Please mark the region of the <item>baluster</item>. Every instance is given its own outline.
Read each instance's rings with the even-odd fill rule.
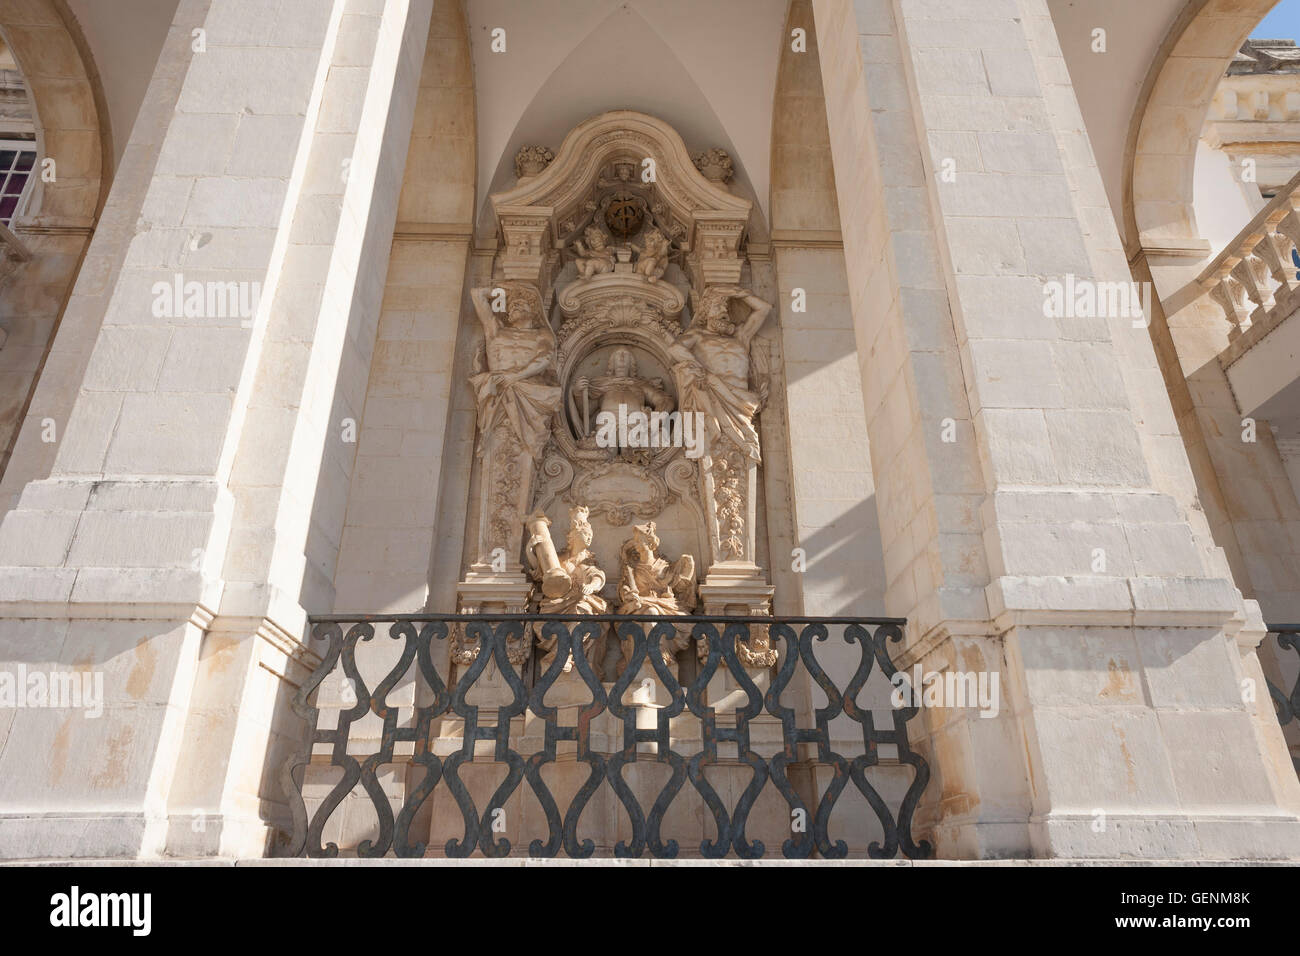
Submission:
[[[1275,284],[1272,280],[1268,266],[1260,254],[1260,248],[1267,240],[1265,236],[1256,246],[1250,255],[1244,260],[1257,289],[1262,299],[1261,306],[1266,312],[1275,308],[1276,302],[1274,291]]]
[[[1260,281],[1259,269],[1264,265],[1253,253],[1248,253],[1233,267],[1230,274],[1244,289],[1246,295],[1255,308],[1251,313],[1252,321],[1261,316],[1273,303],[1273,298],[1266,284]]]
[[[1230,275],[1224,275],[1211,290],[1211,296],[1223,309],[1227,320],[1232,327],[1229,338],[1235,338],[1251,326],[1249,311],[1245,306],[1245,289]]]
[[[1257,252],[1267,265],[1272,278],[1277,284],[1275,296],[1280,293],[1287,294],[1300,286],[1300,279],[1297,279],[1297,268],[1292,259],[1292,253],[1295,248],[1295,243],[1275,226],[1268,226],[1266,235],[1257,248]]]
[[[1292,207],[1286,216],[1279,221],[1275,227],[1280,240],[1284,240],[1283,247],[1286,262],[1291,263],[1293,276],[1300,277],[1300,266],[1296,266],[1293,254],[1296,250],[1300,250],[1300,210],[1295,209],[1293,201]]]

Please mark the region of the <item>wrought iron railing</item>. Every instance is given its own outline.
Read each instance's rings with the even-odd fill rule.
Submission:
[[[849,845],[833,831],[832,812],[851,783],[879,823],[864,854],[878,858],[931,856],[931,844],[912,840],[911,819],[930,776],[928,763],[909,746],[907,725],[919,708],[894,706],[881,718],[859,699],[869,679],[888,681],[896,673],[887,645],[902,642],[904,621],[894,619],[593,616],[577,619],[551,615],[324,616],[312,619],[312,638],[325,644],[320,665],[300,689],[292,706],[310,727],[310,743],[281,770],[294,819],[290,856],[337,857],[339,846],[320,842],[331,816],[359,784],[368,797],[378,824],[355,848],[360,857],[426,856],[429,810],[414,823],[439,787],[448,790],[463,821],[442,849],[448,857],[507,856],[513,848],[493,824],[526,779],[546,820],[528,847],[529,856],[585,858],[596,853],[595,843],[578,836],[583,815],[602,786],[609,786],[627,818],[611,851],[615,857],[677,857],[681,848],[666,820],[688,781],[712,820],[700,814],[702,857],[763,857],[764,843],[746,835],[747,820],[765,787],[772,786],[790,812],[780,853],[788,858],[844,858]],[[626,665],[611,686],[600,681],[584,647],[608,628],[623,644]],[[585,764],[586,779],[562,808],[542,774],[567,741],[567,758]],[[356,650],[386,629],[396,661],[372,690],[363,681]],[[842,691],[829,677],[813,647],[825,654],[834,631],[858,656]],[[505,778],[481,807],[462,778],[468,763],[486,761],[503,766]],[[333,674],[355,689],[354,703],[329,710],[338,717],[334,727],[322,726],[317,690]],[[683,683],[660,650],[689,636],[697,643],[698,671]],[[671,774],[650,802],[642,774],[640,798],[624,771],[644,760],[666,765]],[[309,817],[302,784],[308,768],[342,774]],[[894,807],[868,778],[868,771],[883,764],[909,781]],[[400,810],[377,778],[379,767],[401,763],[399,745],[408,751]],[[520,647],[530,647],[532,633],[556,642],[549,667],[520,666]],[[650,682],[645,666],[659,679],[663,705],[650,712],[625,700],[628,691]],[[450,640],[479,648],[450,684],[445,678]],[[548,706],[547,694],[563,679],[584,690],[576,707]],[[716,710],[706,692],[716,677],[729,681],[731,710]],[[819,708],[809,684],[801,707],[782,701],[799,695],[794,677],[802,671],[827,698]],[[388,696],[414,673],[418,689],[407,708],[392,705]],[[369,720],[372,753],[354,754],[353,726]],[[717,788],[709,777],[724,771],[749,775],[746,785]],[[478,684],[494,685],[493,707],[467,702]],[[592,727],[606,712],[607,745],[598,753]],[[450,719],[458,732],[451,751],[435,725]],[[532,721],[533,752],[519,752],[524,720]],[[719,744],[735,748],[735,758],[719,756]],[[694,744],[688,754],[675,749],[685,741]]]
[[[1277,686],[1266,677],[1266,681],[1279,721],[1285,729],[1292,725],[1300,727],[1300,672],[1297,673],[1289,693]],[[1269,627],[1269,635],[1276,640],[1277,646],[1281,652],[1291,651],[1300,659],[1300,625],[1278,625]],[[1300,756],[1293,756],[1293,761],[1300,774]],[[1279,665],[1285,667],[1283,653],[1279,653]]]

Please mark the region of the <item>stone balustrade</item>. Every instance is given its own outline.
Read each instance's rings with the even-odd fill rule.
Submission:
[[[1300,92],[1284,89],[1274,76],[1248,76],[1244,77],[1229,77],[1224,80],[1214,100],[1214,109],[1210,121],[1283,122],[1293,122],[1300,119]]]
[[[1274,324],[1289,315],[1300,303],[1297,293],[1300,281],[1294,255],[1300,240],[1300,177],[1298,173],[1246,226],[1201,273],[1197,283],[1222,307],[1231,326],[1230,338],[1235,339],[1258,323]]]

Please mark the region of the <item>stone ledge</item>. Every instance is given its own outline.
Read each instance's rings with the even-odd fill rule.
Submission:
[[[1213,578],[1104,577],[1100,576],[1001,577],[990,584],[987,590],[991,615],[999,632],[1016,626],[1187,627],[1223,628],[1241,613],[1241,599],[1235,587],[1228,580]]]

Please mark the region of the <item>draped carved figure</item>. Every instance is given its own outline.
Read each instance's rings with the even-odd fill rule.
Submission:
[[[695,560],[692,555],[684,554],[675,562],[670,562],[658,553],[660,542],[656,532],[655,522],[633,526],[633,534],[623,545],[620,552],[622,565],[618,590],[618,613],[648,615],[686,615],[693,611],[698,601]],[[689,628],[679,628],[674,638],[660,645],[664,663],[670,667],[675,666],[675,656],[689,644]],[[623,644],[624,658],[620,674],[631,657],[633,643],[625,640]]]
[[[475,310],[484,329],[486,368],[469,377],[476,394],[480,434],[479,455],[483,454],[488,443],[501,425],[507,426],[510,435],[533,461],[539,459],[550,433],[551,418],[560,405],[561,389],[554,381],[555,336],[543,317],[540,293],[526,282],[503,283],[504,312],[495,312],[490,298],[495,290],[487,288],[472,289],[471,296]]]
[[[751,389],[751,343],[773,307],[747,290],[731,284],[707,287],[697,300],[691,327],[679,336],[670,350],[682,412],[702,412],[705,422],[704,464],[701,470],[702,495],[707,511],[713,563],[709,575],[720,562],[747,569],[747,575],[757,587],[760,580],[755,562],[755,519],[757,471],[762,455],[755,418],[766,397],[767,384],[763,366],[758,367],[758,388]],[[748,316],[738,323],[731,318],[730,303],[736,299],[749,308]],[[755,591],[754,597],[761,605],[762,595]]]
[[[691,328],[680,336],[672,351],[674,370],[679,382],[679,403],[682,411],[700,411],[705,413],[712,454],[720,454],[715,441],[723,438],[756,464],[761,460],[759,438],[753,422],[762,401],[761,395],[750,390],[750,343],[772,309],[770,304],[738,286],[711,286],[700,296]],[[729,303],[732,299],[743,301],[752,310],[740,325],[730,320]]]
[[[605,587],[606,577],[589,548],[594,540],[587,507],[579,505],[570,509],[570,524],[565,548],[557,552],[550,537],[548,519],[543,515],[534,515],[528,522],[529,537],[524,546],[530,575],[539,586],[538,613],[576,616],[607,613],[608,604],[599,592]],[[557,640],[543,636],[543,625],[539,624],[534,628],[538,644],[545,652],[541,666],[548,669],[555,659]],[[583,651],[588,654],[597,639],[589,636],[583,640]],[[571,653],[563,668],[564,673],[572,669],[573,661]]]

